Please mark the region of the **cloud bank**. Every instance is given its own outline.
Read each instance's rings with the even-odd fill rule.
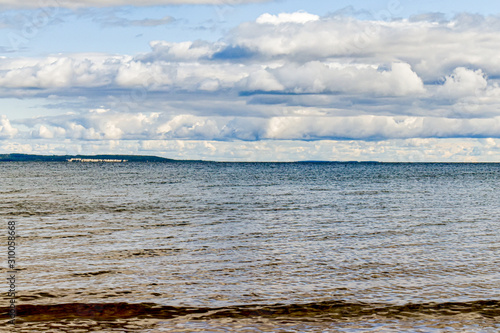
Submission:
[[[318,141],[332,140],[376,142],[404,140],[470,139],[481,140],[500,138],[500,59],[497,55],[500,45],[500,17],[462,14],[449,21],[435,15],[388,21],[362,20],[338,15],[321,17],[305,12],[275,14],[262,14],[254,21],[241,24],[217,42],[199,41],[174,42],[158,40],[150,42],[151,52],[134,55],[82,54],[63,54],[40,58],[0,58],[0,98],[43,98],[48,101],[44,108],[61,109],[61,115],[21,119],[1,118],[0,139],[93,141],[126,140],[133,142],[191,140],[203,142]]]
[[[109,0],[105,1],[91,0],[30,0],[24,1],[4,0],[0,0],[0,7],[9,8],[30,8],[53,7],[73,8],[96,7],[136,6],[152,6],[175,5],[194,4],[217,5],[235,5],[245,3],[252,3],[265,2],[268,0],[144,0],[139,2],[134,0]]]

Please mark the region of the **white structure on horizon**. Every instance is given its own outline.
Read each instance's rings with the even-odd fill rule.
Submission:
[[[75,158],[71,158],[66,160],[69,162],[93,162],[93,163],[97,162],[114,163],[119,163],[126,162],[129,160],[119,159],[89,159]]]

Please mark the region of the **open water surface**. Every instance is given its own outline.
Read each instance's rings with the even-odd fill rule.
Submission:
[[[159,332],[500,332],[500,199],[500,164],[292,163],[211,163],[193,162],[149,163],[0,163],[0,214],[6,240],[8,221],[15,221],[17,230],[17,330],[30,332],[42,331]],[[8,297],[2,290],[0,318],[6,330]],[[1,271],[7,276],[6,252]]]

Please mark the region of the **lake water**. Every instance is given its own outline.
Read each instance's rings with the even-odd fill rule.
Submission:
[[[500,164],[283,163],[0,163],[0,211],[6,240],[8,221],[15,221],[18,238],[16,249],[17,329],[25,331],[176,332],[496,332],[500,331],[500,177]],[[8,286],[5,281],[0,300],[5,324]],[[7,276],[7,250],[1,261],[3,276]]]

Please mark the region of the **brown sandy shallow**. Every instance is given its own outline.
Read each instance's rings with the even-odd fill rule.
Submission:
[[[370,318],[397,320],[418,319],[460,318],[466,316],[488,320],[498,323],[500,319],[500,301],[494,300],[484,300],[486,301],[411,304],[405,305],[350,303],[342,301],[334,301],[303,304],[247,305],[215,308],[201,307],[180,307],[166,306],[153,303],[74,303],[43,305],[22,304],[17,306],[16,326],[9,325],[8,307],[0,307],[0,320],[2,324],[2,332],[107,332],[128,332],[152,329],[159,324],[172,320],[189,322],[194,321],[227,320],[234,321],[252,318],[259,320],[315,322],[338,322],[353,321]]]
[[[397,319],[363,317],[353,321],[344,320],[336,321],[321,321],[293,319],[241,318],[242,319],[226,318],[203,320],[176,319],[168,320],[126,320],[106,321],[78,320],[65,320],[53,322],[27,322],[14,326],[0,326],[0,332],[18,332],[22,333],[45,332],[53,333],[68,332],[131,332],[150,333],[165,332],[172,333],[217,332],[240,333],[265,333],[269,332],[282,333],[299,332],[303,333],[332,332],[377,332],[392,333],[467,332],[496,333],[500,332],[500,323],[471,315],[466,315],[458,319],[451,317],[436,319],[417,319],[413,318]]]
[[[28,332],[50,332],[54,333],[59,332],[129,332],[148,330],[154,328],[157,320],[140,320],[136,318],[132,320],[124,320],[118,319],[110,321],[99,321],[80,319],[75,319],[48,321],[35,321],[31,322],[25,321],[17,321],[15,325],[4,323],[6,324],[1,324],[0,332],[17,332],[21,333]]]

